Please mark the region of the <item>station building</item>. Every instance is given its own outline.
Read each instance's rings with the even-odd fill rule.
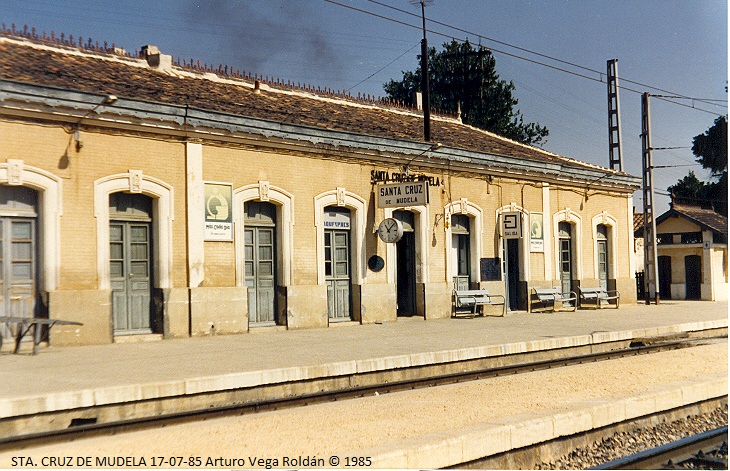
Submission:
[[[46,317],[82,322],[83,326],[55,326],[49,334],[52,345],[98,344],[145,338],[169,338],[243,332],[259,329],[326,328],[338,322],[371,323],[398,321],[401,317],[448,318],[453,314],[453,289],[482,288],[505,296],[509,310],[526,310],[534,287],[559,287],[566,291],[599,286],[620,290],[623,303],[635,301],[632,194],[641,184],[637,177],[547,152],[463,124],[458,117],[432,116],[430,142],[423,141],[423,113],[389,104],[244,76],[222,67],[214,71],[177,61],[148,45],[133,57],[122,51],[5,30],[0,37],[0,308],[5,315]],[[400,239],[387,243],[377,235],[382,220],[397,219]]]

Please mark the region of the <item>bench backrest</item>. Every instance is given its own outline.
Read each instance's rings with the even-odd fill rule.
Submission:
[[[535,294],[539,296],[542,295],[561,295],[562,293],[560,289],[556,288],[533,288],[535,292]]]
[[[454,290],[454,292],[457,297],[472,296],[489,296],[489,294],[487,290]]]
[[[607,291],[602,288],[582,288],[582,287],[578,289],[580,289],[581,293],[588,294],[597,294],[604,293]]]

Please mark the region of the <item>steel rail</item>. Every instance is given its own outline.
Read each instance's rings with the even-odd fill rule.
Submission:
[[[683,461],[697,459],[697,455],[700,450],[706,454],[708,450],[715,449],[728,441],[728,427],[724,426],[717,429],[708,431],[657,447],[647,450],[591,468],[598,470],[623,469],[681,469]],[[724,467],[700,468],[692,466],[688,469],[727,469],[727,463],[725,460]]]
[[[362,397],[477,380],[531,372],[561,367],[608,360],[691,347],[695,344],[716,340],[726,340],[725,336],[693,339],[683,339],[645,345],[641,342],[624,349],[580,355],[552,360],[545,360],[501,367],[494,367],[458,373],[451,373],[423,378],[401,380],[374,385],[358,386],[335,390],[328,390],[285,398],[269,399],[152,416],[100,423],[88,423],[72,424],[68,428],[0,438],[0,452],[29,448],[52,443],[61,443],[89,437],[114,435],[118,433],[157,428],[173,424],[205,420],[213,418],[242,415],[259,412],[277,410]]]

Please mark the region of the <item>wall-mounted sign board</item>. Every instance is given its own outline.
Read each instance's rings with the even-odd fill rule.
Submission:
[[[376,187],[377,195],[378,207],[384,208],[397,207],[403,207],[423,205],[427,205],[429,201],[428,190],[428,181],[418,181],[416,182],[398,183],[381,185]]]

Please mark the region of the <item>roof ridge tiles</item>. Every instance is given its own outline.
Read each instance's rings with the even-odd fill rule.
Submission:
[[[0,44],[58,53],[53,64],[54,56],[36,57],[32,68],[20,70],[11,58],[5,65],[5,78],[90,91],[103,87],[108,88],[110,93],[131,98],[189,105],[220,112],[235,113],[250,117],[274,120],[282,119],[300,124],[410,140],[421,140],[420,131],[422,112],[381,99],[365,100],[348,95],[330,93],[312,87],[302,88],[257,76],[225,73],[230,68],[188,67],[172,60],[163,68],[152,67],[145,57],[117,53],[117,49],[100,50],[72,44],[62,44],[2,29],[0,33]],[[432,140],[446,146],[488,154],[531,159],[535,161],[550,162],[586,169],[604,171],[606,175],[623,173],[567,157],[466,124],[457,118],[432,113],[432,121],[442,125],[432,130]],[[129,74],[119,68],[104,72],[92,60],[101,60],[111,63],[143,69],[148,72],[166,75],[169,80],[156,80],[149,75]],[[237,87],[229,89],[169,81],[196,79],[218,84],[222,87]],[[342,110],[342,106],[363,110],[363,114]],[[50,66],[63,74],[49,76],[47,71]],[[64,64],[64,57],[75,58]],[[245,89],[251,94],[241,95]],[[113,79],[107,76],[115,74]]]
[[[234,84],[243,84],[252,88],[257,80],[271,91],[299,93],[309,98],[320,99],[331,99],[336,103],[338,98],[344,104],[374,107],[383,107],[387,109],[400,110],[416,113],[415,108],[395,105],[385,98],[367,95],[351,95],[345,91],[341,93],[324,87],[298,83],[286,83],[273,77],[247,73],[246,75],[234,73],[231,66],[231,74],[226,70],[230,67],[221,65],[216,69],[198,61],[196,66],[192,58],[188,64],[184,58],[181,65],[179,57],[172,64],[173,68],[185,73],[172,75],[202,78]],[[0,32],[0,41],[14,41],[18,44],[47,50],[51,49],[70,54],[77,54],[88,57],[99,57],[103,59],[118,58],[122,60],[131,60],[135,65],[147,68],[148,64],[139,54],[131,55],[126,50],[112,46],[104,49],[96,48],[82,44],[76,44],[66,39],[63,34],[59,37],[49,37],[36,35],[34,27],[32,33],[25,33],[14,29],[9,31],[3,22]],[[440,115],[437,111],[432,117],[442,119],[456,119]]]

